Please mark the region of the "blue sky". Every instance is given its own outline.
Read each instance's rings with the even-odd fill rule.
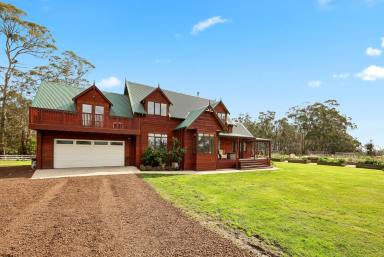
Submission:
[[[274,110],[280,117],[292,106],[330,99],[338,100],[344,113],[352,117],[359,128],[351,133],[364,143],[372,138],[376,144],[384,146],[384,28],[384,0],[346,0],[214,1],[105,1],[35,0],[25,1],[19,0],[9,2],[27,11],[29,19],[48,27],[56,38],[58,47],[62,50],[72,50],[94,63],[96,68],[88,77],[108,91],[122,92],[124,78],[133,81],[151,85],[159,83],[163,88],[193,94],[199,91],[201,96],[217,99],[222,97],[234,117],[241,112],[247,112],[256,117],[259,111]]]

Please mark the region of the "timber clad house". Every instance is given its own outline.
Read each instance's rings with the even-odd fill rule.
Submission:
[[[177,138],[186,152],[180,167],[185,170],[210,170],[230,168],[247,168],[266,167],[270,166],[271,150],[271,144],[270,140],[256,138],[240,123],[233,122],[230,117],[230,113],[222,101],[215,101],[165,90],[159,87],[152,87],[126,81],[123,95],[101,91],[94,85],[84,89],[53,83],[42,83],[33,101],[29,114],[29,127],[37,132],[37,149],[36,153],[37,165],[38,169],[82,167],[125,166],[140,166],[143,152],[149,147],[172,146],[172,141]]]

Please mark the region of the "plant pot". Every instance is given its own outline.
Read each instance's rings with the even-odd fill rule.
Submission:
[[[179,163],[177,162],[172,162],[172,164],[171,164],[173,169],[177,169],[175,170],[179,169]]]

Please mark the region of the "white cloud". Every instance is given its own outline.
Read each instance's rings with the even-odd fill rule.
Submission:
[[[322,84],[322,82],[318,80],[313,80],[315,81],[310,81],[308,82],[308,86],[312,87],[313,88],[319,88]]]
[[[371,47],[369,47],[366,49],[366,53],[368,56],[372,56],[372,57],[376,56],[380,56],[382,52],[382,50]]]
[[[200,22],[194,25],[192,29],[191,34],[195,35],[202,31],[206,30],[208,28],[217,24],[220,24],[225,23],[229,20],[224,19],[219,16],[215,16]]]
[[[347,72],[343,73],[334,74],[331,76],[335,79],[337,79],[341,80],[349,78],[351,74]]]
[[[119,79],[114,76],[110,76],[110,77],[102,79],[99,83],[98,83],[101,88],[113,88],[121,85],[122,83]]]
[[[322,7],[326,7],[334,0],[318,0],[318,4]]]
[[[377,65],[372,65],[368,67],[361,72],[357,74],[357,77],[361,78],[362,80],[369,81],[374,81],[382,79],[384,80],[384,67],[376,66]]]

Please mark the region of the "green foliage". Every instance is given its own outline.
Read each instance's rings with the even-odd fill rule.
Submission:
[[[280,247],[284,252],[284,256],[314,256],[323,257],[327,256],[342,257],[379,257],[383,256],[384,234],[383,228],[384,192],[383,172],[364,169],[355,169],[340,167],[282,163],[277,163],[278,171],[263,171],[229,174],[221,174],[205,176],[141,176],[158,190],[162,196],[188,211],[199,214],[212,220],[216,220],[233,228],[243,231],[250,236],[257,236],[265,242]]]
[[[345,159],[339,158],[332,158],[326,157],[322,157],[318,159],[318,163],[320,164],[329,165],[334,165],[341,166],[345,164]]]
[[[144,152],[142,158],[143,165],[148,166],[154,167],[165,166],[163,165],[169,166],[172,162],[176,162],[180,163],[184,155],[185,151],[180,145],[179,141],[177,139],[173,139],[173,144],[171,150],[167,151],[167,149],[162,147],[160,148],[147,148]]]
[[[372,140],[370,140],[370,142],[364,145],[364,147],[366,150],[367,155],[372,156],[374,156],[376,153],[374,144]]]
[[[315,103],[300,107],[294,107],[289,110],[287,116],[277,120],[275,116],[275,112],[270,111],[264,112],[260,112],[258,118],[254,120],[249,114],[241,114],[236,120],[243,123],[250,131],[254,136],[259,137],[269,138],[273,140],[273,150],[281,153],[288,154],[292,153],[299,154],[305,154],[311,151],[320,151],[328,153],[343,152],[353,152],[358,151],[361,144],[347,132],[348,130],[356,128],[356,125],[352,122],[350,118],[341,113],[338,109],[339,104],[334,100],[329,100],[322,103]]]
[[[61,56],[56,55],[50,56],[48,65],[40,66],[36,67],[30,71],[30,78],[32,78],[32,82],[38,82],[42,81],[49,82],[58,82],[76,87],[85,87],[90,85],[90,82],[86,79],[86,75],[95,67],[91,62],[79,56],[72,51],[64,51]]]
[[[169,153],[169,156],[170,162],[175,162],[179,163],[181,162],[183,158],[185,153],[185,149],[182,148],[178,139],[174,138],[173,140],[173,144],[171,149]]]
[[[384,169],[384,160],[380,159],[376,159],[371,157],[367,157],[369,158],[359,160],[358,163],[358,164],[371,165],[375,166],[380,169]]]

